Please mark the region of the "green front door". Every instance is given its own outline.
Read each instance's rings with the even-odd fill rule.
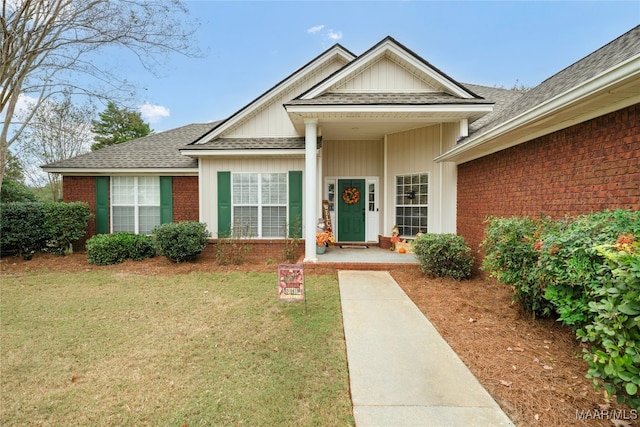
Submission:
[[[366,195],[365,180],[361,179],[347,179],[338,181],[337,201],[338,207],[338,233],[337,240],[340,242],[365,242],[365,229],[366,206],[365,199]]]

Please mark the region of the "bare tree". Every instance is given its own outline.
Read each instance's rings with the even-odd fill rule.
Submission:
[[[16,144],[22,164],[27,166],[25,172],[32,182],[39,182],[38,177],[44,177],[39,168],[40,165],[47,164],[71,158],[89,151],[93,136],[91,129],[91,122],[96,113],[93,105],[74,105],[71,96],[67,95],[60,101],[48,100],[44,102],[32,113],[28,108],[18,114],[31,116],[29,123],[18,138]],[[62,184],[60,174],[50,174],[45,174],[52,194],[52,200],[59,200],[62,196]]]
[[[113,100],[118,91],[122,96],[135,90],[115,71],[97,65],[97,54],[115,48],[131,52],[146,69],[153,72],[167,54],[176,52],[189,55],[195,55],[191,42],[196,26],[189,18],[187,9],[177,0],[3,0],[0,21],[0,116],[3,120],[0,136],[0,187],[4,174],[5,157],[9,146],[18,138],[45,100],[63,92]],[[21,97],[32,99],[34,108],[20,120],[16,120],[16,108]]]

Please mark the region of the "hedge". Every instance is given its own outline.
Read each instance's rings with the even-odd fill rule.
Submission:
[[[3,253],[21,254],[26,259],[30,259],[37,251],[46,251],[62,254],[69,252],[72,243],[85,235],[88,221],[91,217],[90,208],[86,203],[79,202],[67,203],[60,202],[52,203],[26,202],[0,204],[0,243]]]
[[[587,344],[584,357],[590,367],[588,373],[597,387],[601,387],[632,407],[639,408],[640,368],[640,212],[624,210],[600,212],[553,221],[547,218],[489,218],[482,246],[485,252],[482,268],[499,281],[513,287],[515,297],[531,315],[556,316],[559,321],[575,330],[578,338]]]

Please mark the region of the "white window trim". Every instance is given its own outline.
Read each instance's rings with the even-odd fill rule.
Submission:
[[[140,234],[140,228],[139,207],[157,207],[161,209],[159,176],[152,176],[158,180],[158,204],[143,204],[139,203],[138,180],[141,176],[133,176],[134,180],[133,194],[134,200],[133,204],[134,210],[134,234]],[[114,234],[114,216],[113,207],[130,207],[133,205],[127,204],[118,204],[114,202],[114,178],[118,178],[131,177],[129,176],[112,176],[110,180],[110,232]]]
[[[428,225],[430,214],[431,186],[431,179],[430,172],[414,172],[410,173],[399,173],[394,176],[392,195],[394,203],[394,208],[393,213],[394,223],[397,223],[397,207],[423,207],[427,208],[427,215],[426,219],[427,223],[426,228],[423,232],[428,232]],[[398,177],[414,176],[413,175],[427,175],[427,204],[400,205],[397,202],[397,181]],[[416,235],[401,235],[400,238],[414,238]]]
[[[289,204],[289,180],[287,172],[231,172],[231,218],[232,230],[235,223],[235,207],[257,207],[258,213],[257,236],[242,236],[259,239],[276,239],[281,238],[284,234],[284,230],[282,230],[282,235],[264,237],[262,234],[262,219],[263,221],[262,209],[266,207],[285,207],[285,223],[289,226],[288,222]],[[257,190],[258,200],[257,204],[241,203],[234,203],[234,189],[233,180],[235,175],[257,175],[258,188]],[[262,201],[262,175],[272,175],[274,174],[283,175],[285,179],[286,188],[285,190],[286,196],[284,204],[264,203]]]

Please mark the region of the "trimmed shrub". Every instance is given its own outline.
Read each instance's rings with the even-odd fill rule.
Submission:
[[[35,252],[46,250],[59,254],[65,254],[70,248],[72,243],[85,235],[88,221],[91,216],[89,205],[80,202],[68,203],[58,202],[54,203],[27,202],[17,203],[1,204],[0,213],[0,241],[3,253],[19,253],[26,259],[30,259]]]
[[[417,255],[421,270],[425,274],[434,277],[448,277],[457,280],[461,280],[470,278],[474,260],[471,254],[471,250],[462,237],[454,234],[430,234],[424,234],[415,239],[413,244],[414,252]]]
[[[601,245],[594,248],[597,254],[606,259],[601,274],[603,284],[596,291],[595,300],[588,304],[594,315],[592,323],[577,331],[577,337],[590,344],[585,350],[584,358],[589,366],[587,377],[592,378],[596,388],[603,387],[610,396],[615,394],[619,403],[623,402],[635,409],[640,409],[640,396],[637,392],[640,388],[640,244],[632,234],[622,234],[614,245]]]
[[[154,257],[156,253],[154,242],[151,236],[132,234],[134,233],[119,232],[111,234],[100,234],[92,236],[86,243],[86,247],[87,259],[90,264],[99,265],[109,265],[121,263],[127,259],[131,259],[139,261],[146,258]]]
[[[551,222],[545,219],[535,220],[527,217],[521,218],[489,218],[481,246],[485,253],[481,267],[485,271],[499,282],[512,287],[514,291],[514,300],[518,301],[525,311],[533,317],[540,316],[545,317],[553,313],[553,307],[549,301],[544,298],[545,291],[538,266],[539,252],[535,244],[546,229],[552,229]]]
[[[44,227],[47,238],[47,247],[55,253],[61,255],[67,253],[72,252],[72,243],[85,236],[88,222],[92,216],[89,205],[83,202],[75,202],[69,203],[58,202],[54,203],[45,203],[45,210]]]
[[[192,221],[163,224],[154,228],[153,233],[155,237],[159,251],[163,255],[174,262],[182,262],[192,260],[204,250],[208,243],[209,233],[206,229],[206,224]]]
[[[128,248],[128,258],[136,261],[140,261],[147,258],[152,258],[157,255],[156,244],[153,236],[145,235],[141,235],[130,233],[126,233],[124,237],[124,243]]]
[[[490,219],[483,246],[486,252],[483,267],[496,279],[515,288],[518,298],[525,308],[536,314],[543,305],[542,295],[549,302],[549,310],[558,314],[558,320],[575,328],[577,337],[587,344],[584,357],[589,365],[587,376],[593,379],[596,388],[603,387],[609,395],[616,395],[618,401],[640,409],[640,321],[640,212],[618,210],[583,215],[559,221],[533,220],[526,218]]]
[[[47,239],[47,235],[43,226],[45,218],[45,208],[43,203],[32,202],[16,203],[0,204],[0,243],[2,254],[11,253],[20,255],[26,260],[30,260],[36,252],[40,251],[44,246]]]
[[[544,297],[552,303],[560,321],[577,328],[592,322],[595,314],[588,306],[603,286],[604,281],[610,280],[611,273],[607,271],[605,259],[595,248],[600,245],[611,244],[621,235],[625,233],[640,235],[640,214],[636,212],[617,210],[594,213],[580,216],[556,222],[557,227],[547,229],[536,245],[539,256],[538,264],[540,277],[545,288]]]

